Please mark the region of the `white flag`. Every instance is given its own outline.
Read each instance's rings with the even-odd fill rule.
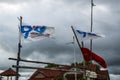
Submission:
[[[104,35],[102,35],[90,32],[86,32],[79,30],[75,30],[76,34],[78,37],[79,41],[83,41],[87,40],[94,39],[102,37],[104,37]]]
[[[34,41],[46,38],[50,38],[54,37],[54,27],[40,26],[34,26],[25,25],[21,26],[21,34],[23,35],[24,39],[28,40],[29,41]]]

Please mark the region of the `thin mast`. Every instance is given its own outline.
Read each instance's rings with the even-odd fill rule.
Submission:
[[[95,6],[93,2],[93,0],[91,0],[91,23],[90,32],[93,32],[93,6]],[[91,38],[90,43],[90,49],[92,52],[92,48],[93,46],[92,47],[93,42]],[[92,53],[90,57],[91,59],[91,64],[92,62]]]
[[[94,31],[93,30],[93,7],[94,5],[93,0],[91,0],[91,23],[90,32]],[[92,52],[92,38],[90,41],[90,49]]]
[[[21,31],[22,21],[22,17],[20,15],[19,22],[20,20],[19,32],[19,36],[18,49],[17,60],[16,65],[19,66],[20,59],[21,47],[22,49],[21,40],[21,33],[20,29]],[[16,80],[20,79],[19,78],[19,67],[16,67],[17,77],[16,75]]]
[[[77,80],[77,70],[76,67],[77,69],[76,64],[76,58],[75,45],[75,39],[73,35],[73,39],[74,51],[74,61],[75,73],[75,80]]]

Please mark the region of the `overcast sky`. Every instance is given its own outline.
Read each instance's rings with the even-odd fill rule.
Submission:
[[[36,60],[41,61],[58,63],[63,64],[68,64],[73,63],[73,48],[74,48],[73,44],[66,45],[68,44],[65,43],[68,43],[72,41],[73,33],[70,26],[75,26],[82,30],[86,31],[90,31],[90,0],[0,0],[0,68],[1,70],[5,70],[15,64],[15,62],[13,61],[8,60],[9,57],[17,57],[17,53],[18,35],[18,28],[19,22],[17,18],[17,17],[22,16],[23,18],[23,23],[33,25],[43,25],[55,27],[55,39],[45,39],[40,41],[28,43],[22,43],[21,57],[25,59]],[[109,73],[111,74],[111,80],[117,80],[120,76],[120,53],[119,55],[120,49],[120,43],[119,45],[120,38],[119,33],[120,35],[120,0],[94,0],[94,4],[97,5],[94,7],[93,20],[93,32],[101,33],[105,35],[106,37],[104,38],[93,40],[93,51],[105,59],[108,66]],[[76,56],[77,62],[81,62],[83,59],[80,51],[77,44],[75,46],[76,52]],[[89,45],[89,41],[85,41],[85,46],[88,47]]]

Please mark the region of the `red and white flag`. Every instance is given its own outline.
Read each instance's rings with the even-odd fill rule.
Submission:
[[[90,61],[91,60],[91,56],[92,56],[92,60],[93,60],[97,62],[99,64],[104,68],[107,68],[107,65],[104,59],[96,54],[94,53],[90,50],[86,48],[81,48],[82,52],[83,55],[85,60],[88,61]]]

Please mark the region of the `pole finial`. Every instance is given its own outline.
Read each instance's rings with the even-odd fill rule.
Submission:
[[[20,16],[20,19],[22,19],[22,16]]]
[[[94,0],[91,0],[91,4],[92,6],[96,6],[93,1]]]

